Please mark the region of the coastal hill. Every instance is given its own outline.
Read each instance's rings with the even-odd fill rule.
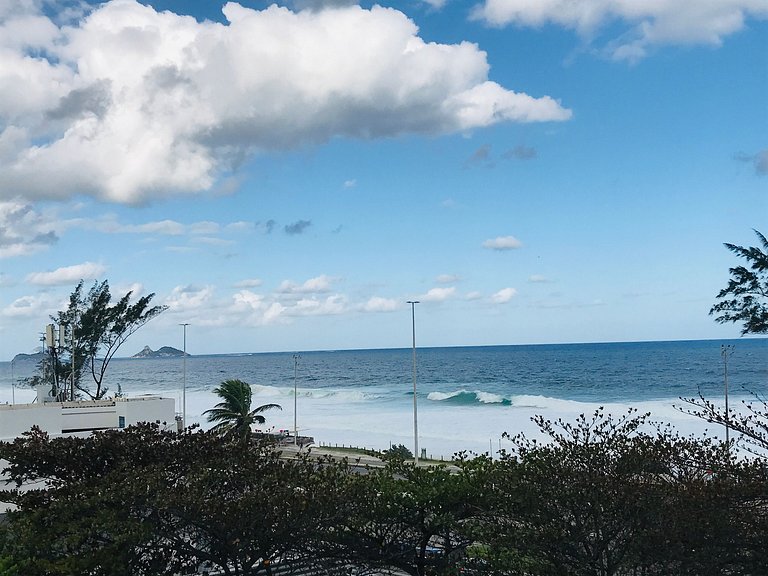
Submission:
[[[146,358],[165,358],[182,357],[186,354],[181,350],[168,346],[164,346],[154,352],[149,346],[145,346],[141,351],[130,357],[139,359]],[[186,356],[191,356],[187,352]]]
[[[42,352],[37,352],[30,354],[20,353],[13,357],[12,362],[16,363],[19,362],[40,362],[46,355]]]

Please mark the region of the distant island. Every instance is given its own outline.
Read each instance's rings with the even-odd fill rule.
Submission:
[[[12,362],[38,362],[42,360],[46,355],[42,352],[38,352],[30,354],[20,353],[13,357]]]
[[[152,350],[149,346],[145,346],[141,351],[130,357],[133,358],[139,359],[148,358],[166,358],[183,357],[186,353],[181,350],[168,346],[164,346],[157,350]],[[186,356],[191,356],[187,352]]]

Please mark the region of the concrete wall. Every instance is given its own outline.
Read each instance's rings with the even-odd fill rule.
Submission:
[[[62,413],[62,428],[59,432],[91,430],[114,428],[118,426],[118,421],[115,400],[84,401],[57,403]]]
[[[61,433],[62,427],[62,415],[60,405],[56,403],[47,403],[45,404],[32,404],[0,405],[0,439],[12,439],[19,436],[24,432],[30,430],[33,425],[37,425],[44,431],[52,435]]]
[[[125,427],[142,422],[159,422],[169,428],[175,429],[175,399],[156,396],[142,396],[133,398],[121,398],[95,401],[55,402],[9,405],[0,405],[0,439],[13,439],[36,425],[52,436],[70,432]]]
[[[171,398],[163,398],[156,396],[138,396],[140,397],[120,398],[116,400],[117,415],[125,418],[125,427],[142,422],[157,422],[168,425],[175,425],[175,401]]]

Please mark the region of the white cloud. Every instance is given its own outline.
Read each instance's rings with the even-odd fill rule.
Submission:
[[[289,315],[296,316],[338,315],[347,311],[346,298],[341,295],[331,295],[322,300],[315,297],[299,299],[294,306],[285,307],[285,313]]]
[[[432,288],[425,294],[419,297],[419,301],[430,302],[441,302],[449,299],[455,295],[456,289],[455,287],[444,287],[442,288]]]
[[[345,181],[344,180],[343,186],[345,189],[349,189],[354,188],[357,186],[357,180],[355,179],[349,179]]]
[[[47,315],[53,313],[57,306],[57,302],[53,302],[47,294],[33,296],[24,296],[16,299],[9,305],[3,308],[0,312],[4,317],[13,318],[40,318],[47,321]]]
[[[422,0],[431,7],[436,10],[440,10],[446,5],[447,1],[448,0]]]
[[[213,300],[214,290],[211,286],[198,287],[194,286],[176,286],[163,303],[168,306],[170,311],[192,313],[202,309],[204,311],[210,308]]]
[[[278,290],[278,292],[286,294],[306,294],[327,292],[330,291],[333,280],[330,276],[322,275],[317,277],[309,279],[300,285],[288,280],[282,282]]]
[[[466,294],[465,297],[466,300],[471,301],[477,300],[482,298],[482,293],[478,291],[471,291]]]
[[[747,18],[768,18],[768,3],[761,0],[698,0],[687,2],[671,0],[486,0],[473,11],[473,17],[494,26],[518,25],[538,27],[551,23],[575,30],[584,38],[591,39],[600,29],[618,21],[624,25],[621,34],[606,47],[614,59],[632,61],[644,57],[652,46],[670,44],[699,44],[720,45],[725,37],[742,29]]]
[[[511,287],[507,287],[502,289],[495,293],[490,297],[491,302],[497,304],[501,304],[509,302],[513,297],[517,295],[517,290]]]
[[[3,54],[0,88],[0,189],[33,198],[62,198],[84,194],[115,202],[138,203],[160,196],[209,190],[243,155],[323,143],[334,137],[377,138],[407,133],[438,134],[458,132],[502,122],[560,121],[570,118],[570,112],[548,96],[538,98],[506,89],[487,79],[489,67],[485,54],[473,43],[439,44],[423,41],[415,24],[398,10],[376,6],[368,10],[356,5],[295,12],[273,5],[259,12],[229,1],[223,8],[226,25],[158,11],[132,0],[114,0],[101,5],[75,24],[60,27],[37,11],[0,11],[0,50]]]
[[[522,247],[522,243],[518,239],[513,236],[505,236],[501,237],[498,237],[484,241],[482,245],[484,248],[496,250],[500,251],[516,249]]]
[[[401,304],[397,300],[374,296],[362,305],[361,309],[366,312],[389,312],[397,310]]]
[[[89,262],[66,267],[62,267],[50,272],[39,272],[29,274],[26,279],[31,284],[47,286],[54,286],[72,284],[76,284],[81,280],[93,280],[98,278],[106,272],[106,267],[100,264]]]
[[[60,224],[54,215],[42,213],[37,210],[30,204],[17,200],[5,202],[0,201],[0,258],[27,256],[46,249],[51,245],[57,242],[59,237],[57,228]]]

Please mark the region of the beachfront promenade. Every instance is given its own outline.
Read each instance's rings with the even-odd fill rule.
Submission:
[[[291,458],[300,453],[305,453],[309,452],[312,457],[317,459],[321,459],[329,456],[336,460],[340,460],[346,458],[353,468],[379,468],[384,466],[384,462],[378,457],[360,453],[351,453],[347,451],[335,450],[331,447],[305,446],[304,447],[291,444],[285,444],[278,447],[284,457]]]

